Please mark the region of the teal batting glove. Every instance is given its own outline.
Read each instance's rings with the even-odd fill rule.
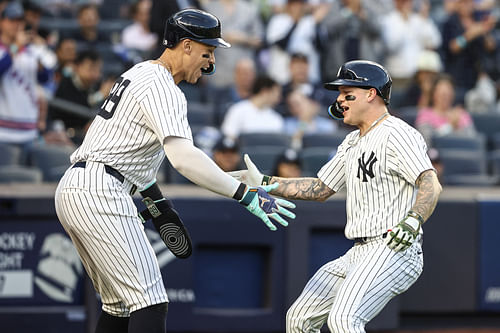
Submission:
[[[271,218],[285,227],[289,224],[281,215],[293,219],[297,216],[286,208],[294,209],[297,206],[293,203],[283,199],[277,199],[269,195],[268,192],[278,187],[279,183],[273,183],[275,184],[259,187],[252,187],[248,186],[242,198],[239,202],[245,206],[246,206],[247,210],[258,217],[268,226],[270,230],[274,231],[277,229],[270,219]]]

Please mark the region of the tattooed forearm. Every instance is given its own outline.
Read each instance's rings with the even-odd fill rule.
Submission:
[[[270,193],[276,195],[289,199],[312,200],[323,201],[335,193],[335,192],[317,178],[311,178],[307,177],[303,178],[290,178],[272,177],[271,184],[277,182],[281,185]]]
[[[422,173],[417,180],[416,184],[418,188],[417,196],[416,201],[412,209],[414,211],[421,215],[425,222],[430,217],[436,206],[438,199],[440,193],[442,189],[435,172],[433,170],[429,170]]]

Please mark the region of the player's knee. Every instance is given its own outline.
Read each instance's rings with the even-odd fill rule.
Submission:
[[[351,333],[364,332],[364,325],[361,320],[352,314],[340,313],[336,312],[332,312],[329,316],[327,322],[328,327],[331,332],[342,333]]]
[[[323,323],[321,321],[317,321],[316,324],[313,322],[312,318],[307,317],[304,313],[300,311],[300,307],[297,305],[293,306],[287,311],[286,318],[286,333],[301,333],[318,332],[321,327]]]

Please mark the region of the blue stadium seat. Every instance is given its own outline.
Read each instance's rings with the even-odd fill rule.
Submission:
[[[334,155],[336,151],[336,147],[311,147],[307,148],[303,148],[299,153],[300,158],[302,165],[302,172],[303,176],[315,176],[322,166]]]
[[[16,165],[16,166],[10,165],[12,166],[0,166],[0,183],[6,184],[7,183],[20,183],[18,182],[27,183],[41,183],[43,178],[42,172],[39,169],[35,168],[20,166]]]
[[[449,135],[437,137],[437,136],[432,138],[432,146],[440,151],[444,149],[449,150],[449,149],[470,150],[474,150],[483,152],[486,152],[486,136],[481,133],[477,133],[477,135],[473,137],[467,137],[456,135]]]
[[[214,126],[215,122],[214,108],[213,105],[207,103],[187,102],[187,115],[190,126],[195,127]]]
[[[21,158],[21,148],[14,145],[0,143],[0,166],[15,165],[16,165],[20,164]]]
[[[263,174],[268,174],[272,173],[273,169],[278,158],[286,149],[286,147],[276,146],[242,146],[241,149],[242,155],[246,153],[251,159]]]
[[[487,140],[490,147],[490,149],[493,144],[493,140],[494,136],[500,132],[500,113],[488,112],[490,113],[473,113],[471,114],[475,127],[477,131],[486,135]]]
[[[284,148],[288,148],[291,142],[291,138],[289,135],[282,133],[243,133],[239,135],[239,141],[240,147],[263,146],[274,146]]]
[[[302,148],[317,147],[325,147],[333,149],[338,147],[342,142],[345,138],[348,133],[347,131],[340,131],[330,134],[307,134],[303,136],[302,143]]]
[[[403,107],[395,109],[392,113],[396,117],[400,118],[413,127],[415,127],[415,122],[418,112],[418,108],[415,106],[406,106],[408,107]]]
[[[449,185],[478,186],[492,186],[498,184],[498,177],[488,175],[487,171],[488,163],[485,152],[473,150],[466,150],[450,149],[440,151],[440,158],[444,167],[444,184]]]
[[[61,178],[65,171],[70,165],[70,157],[72,150],[67,148],[53,145],[34,146],[31,151],[31,163],[42,171],[44,181],[53,182],[57,181]]]
[[[490,153],[489,158],[490,163],[492,172],[495,176],[496,175],[500,176],[500,149],[499,149]]]

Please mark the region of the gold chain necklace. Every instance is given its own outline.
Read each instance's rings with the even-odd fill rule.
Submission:
[[[366,136],[369,131],[373,128],[390,113],[386,112],[374,121],[363,135],[359,134],[357,138],[352,140],[348,141],[348,144],[352,147],[356,146],[362,137]]]
[[[165,63],[159,58],[156,60],[161,63],[171,74],[172,72],[172,71],[170,67],[171,66],[169,66]]]

